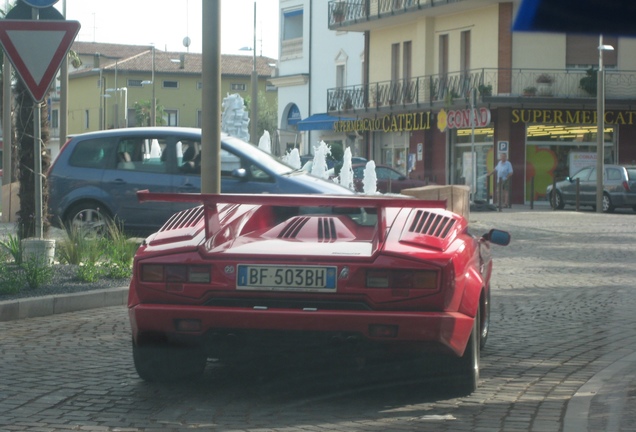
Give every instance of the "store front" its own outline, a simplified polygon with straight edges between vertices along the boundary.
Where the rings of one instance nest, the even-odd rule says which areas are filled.
[[[494,128],[491,122],[491,113],[488,108],[482,107],[472,111],[468,109],[460,110],[440,110],[437,123],[440,131],[448,131],[450,144],[449,171],[449,184],[459,184],[471,186],[475,199],[484,200],[488,199],[488,179],[487,175],[492,169],[494,141]]]
[[[598,136],[596,111],[586,110],[531,110],[513,109],[512,114],[512,127],[525,127],[525,188],[524,195],[525,201],[538,201],[546,199],[546,188],[552,183],[573,175],[584,166],[596,166]],[[603,141],[604,145],[604,163],[619,163],[619,153],[618,131],[619,127],[627,132],[627,128],[633,128],[633,122],[636,118],[627,112],[606,111]],[[534,196],[531,195],[534,188]]]
[[[369,158],[374,160],[376,164],[389,165],[408,177],[416,168],[416,161],[422,159],[422,155],[418,151],[418,145],[412,143],[412,135],[431,129],[431,112],[415,112],[412,113],[389,114],[382,116],[352,120],[337,121],[334,127],[335,132],[349,134],[354,133],[358,135],[369,134],[371,142]]]

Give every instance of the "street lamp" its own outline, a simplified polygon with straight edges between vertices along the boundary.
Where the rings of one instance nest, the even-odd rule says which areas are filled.
[[[151,111],[150,116],[151,126],[156,126],[156,96],[155,73],[155,64],[156,66],[155,57],[155,47],[153,43],[152,48],[152,65],[151,80],[149,81],[145,80],[141,82],[142,85],[152,84],[152,90]]]
[[[253,46],[251,50],[253,51],[253,66],[251,76],[251,107],[250,130],[250,136],[251,140],[255,145],[257,142],[257,129],[258,107],[257,101],[258,95],[258,76],[256,64],[256,1],[254,1],[254,9],[253,40]],[[239,50],[245,51],[250,50],[250,47],[244,47]]]
[[[599,67],[597,81],[597,144],[596,183],[596,212],[602,212],[603,194],[604,190],[603,186],[604,168],[604,126],[605,104],[605,85],[603,63],[603,51],[614,51],[613,45],[603,45],[603,37],[601,33],[599,37]]]

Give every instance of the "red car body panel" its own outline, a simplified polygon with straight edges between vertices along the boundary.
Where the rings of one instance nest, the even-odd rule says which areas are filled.
[[[461,356],[466,348],[481,301],[488,295],[491,266],[489,243],[468,233],[468,223],[462,216],[445,210],[445,202],[381,196],[339,196],[160,194],[140,192],[140,200],[156,200],[202,202],[202,206],[176,214],[155,234],[146,239],[135,258],[128,303],[133,338],[136,344],[148,337],[159,337],[171,340],[203,341],[209,332],[220,330],[353,333],[369,342],[387,346],[408,346],[415,349],[439,349]],[[291,282],[283,287],[268,282],[264,286],[244,283],[245,274],[261,269],[267,276],[290,271],[305,277],[315,269],[333,271],[333,287],[307,288],[308,284],[297,287]],[[142,275],[145,264],[164,269],[173,266],[195,266],[209,270],[209,282],[167,279],[144,281]],[[397,284],[374,286],[377,271],[381,282],[397,280],[406,275],[431,281],[416,287]],[[278,210],[289,208],[330,209],[326,214],[320,211],[282,214]],[[373,332],[378,328],[395,330],[389,334]],[[366,210],[352,215],[346,212],[351,208]]]

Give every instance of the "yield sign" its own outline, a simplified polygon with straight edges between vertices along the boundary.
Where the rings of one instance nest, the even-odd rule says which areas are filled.
[[[48,21],[26,20],[0,20],[0,41],[6,54],[29,91],[35,102],[41,102],[45,97],[80,28],[80,23],[76,21]]]

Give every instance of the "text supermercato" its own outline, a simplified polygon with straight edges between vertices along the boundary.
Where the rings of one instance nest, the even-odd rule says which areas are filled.
[[[514,109],[512,112],[512,123],[530,123],[553,124],[597,124],[597,112],[594,110],[564,110],[542,109]],[[636,111],[606,111],[604,117],[606,124],[632,125],[636,119]]]
[[[372,131],[395,132],[425,130],[430,129],[431,117],[431,112],[420,112],[418,113],[390,114],[379,118],[369,119],[342,120],[334,122],[334,132],[355,132]]]

